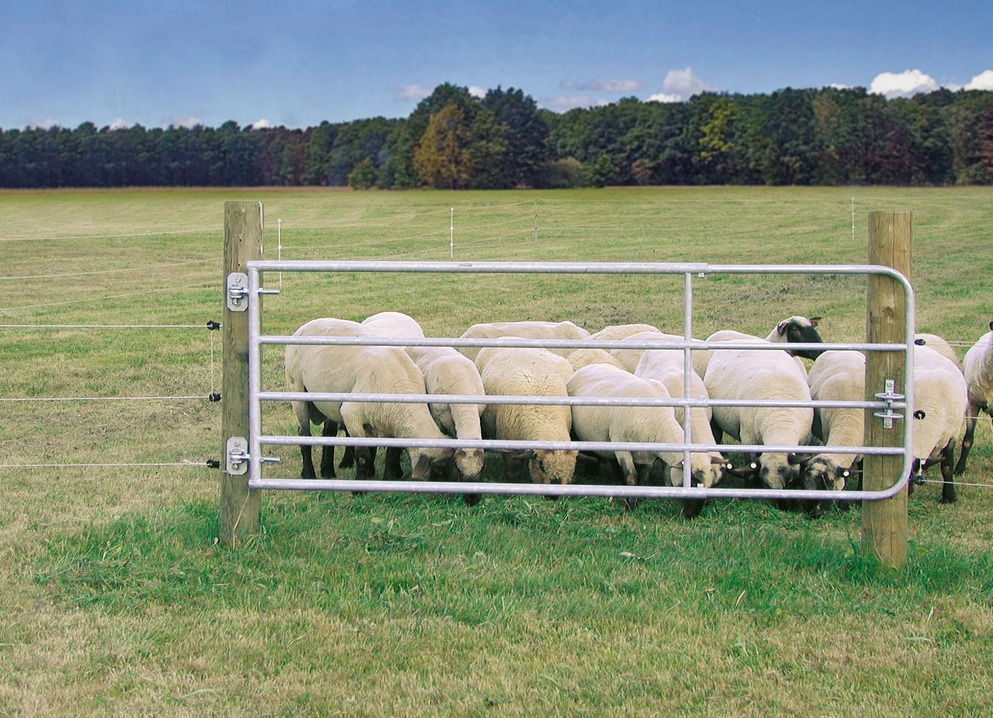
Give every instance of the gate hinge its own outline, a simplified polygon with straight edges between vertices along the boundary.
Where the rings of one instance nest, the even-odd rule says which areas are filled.
[[[226,443],[225,460],[226,458],[226,470],[229,475],[244,475],[248,470],[248,463],[251,457],[248,453],[248,441],[242,437],[229,437]]]
[[[248,285],[248,276],[244,273],[233,272],[227,275],[226,282],[226,290],[225,295],[227,308],[231,311],[240,312],[247,311],[248,307],[248,298],[250,293]],[[268,290],[259,288],[258,294],[278,295],[280,290]]]
[[[239,312],[246,311],[248,307],[247,298],[249,293],[248,284],[248,276],[244,273],[233,272],[227,275],[226,282],[226,306],[231,311]]]
[[[903,401],[906,397],[903,395],[895,393],[895,380],[885,380],[884,384],[885,392],[875,394],[876,398],[887,403],[886,411],[880,412],[874,412],[874,416],[883,419],[883,427],[887,429],[893,428],[893,421],[896,419],[904,419],[903,415],[893,411],[892,404],[898,401]]]

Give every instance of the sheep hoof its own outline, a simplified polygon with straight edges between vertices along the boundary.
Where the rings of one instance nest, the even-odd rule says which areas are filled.
[[[636,509],[639,503],[639,497],[626,497],[621,500],[624,507],[627,511],[632,511]]]
[[[471,507],[477,505],[481,499],[481,495],[477,494],[463,494],[462,497],[466,505]]]

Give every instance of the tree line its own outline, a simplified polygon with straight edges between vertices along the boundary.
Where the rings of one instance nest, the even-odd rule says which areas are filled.
[[[375,118],[300,129],[239,127],[233,120],[218,127],[99,129],[89,121],[72,130],[58,127],[0,130],[0,188],[165,186],[350,186],[357,189],[449,188],[453,189],[552,188],[616,185],[887,185],[910,186],[987,185],[993,183],[993,92],[940,90],[908,99],[888,99],[859,88],[787,89],[768,95],[701,94],[681,103],[644,102],[630,97],[606,106],[555,113],[538,108],[536,101],[519,89],[494,89],[479,99],[463,87],[444,83],[403,119]]]

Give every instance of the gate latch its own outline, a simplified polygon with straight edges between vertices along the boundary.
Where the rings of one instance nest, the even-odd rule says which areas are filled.
[[[903,401],[906,397],[903,395],[895,393],[895,380],[884,380],[885,392],[875,394],[876,398],[887,403],[886,411],[880,412],[874,412],[874,416],[883,419],[883,427],[887,429],[893,428],[893,421],[896,419],[904,419],[903,415],[893,411],[892,404],[898,401]]]

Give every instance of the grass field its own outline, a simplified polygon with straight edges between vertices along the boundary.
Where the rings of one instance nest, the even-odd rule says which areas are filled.
[[[939,505],[940,487],[928,484],[910,497],[910,562],[900,573],[882,569],[863,550],[859,509],[812,521],[758,502],[712,501],[696,521],[686,522],[675,502],[647,501],[630,513],[604,499],[547,500],[489,496],[471,510],[456,496],[266,493],[261,534],[233,547],[215,545],[219,475],[203,463],[219,457],[220,408],[205,397],[220,387],[220,341],[204,325],[221,317],[223,202],[236,199],[264,202],[268,258],[556,261],[695,261],[717,263],[864,264],[868,211],[913,211],[918,331],[944,335],[963,354],[991,321],[993,189],[678,189],[489,193],[212,190],[1,192],[0,269],[0,487],[0,716],[655,716],[973,716],[993,714],[993,433],[984,419],[956,505]],[[266,299],[266,333],[287,333],[316,315],[358,319],[388,308],[413,314],[431,336],[456,336],[474,322],[508,319],[569,319],[593,331],[611,323],[646,322],[675,333],[682,330],[682,279],[631,277],[346,276],[286,274],[265,279],[282,294]],[[825,341],[862,340],[865,325],[864,280],[839,276],[713,277],[696,282],[694,335],[730,327],[764,336],[776,321],[792,314],[821,317]],[[288,406],[266,407],[265,422],[284,434],[296,432]],[[283,461],[269,475],[298,475],[298,449],[273,447]],[[265,386],[281,388],[280,351],[266,353]]]

